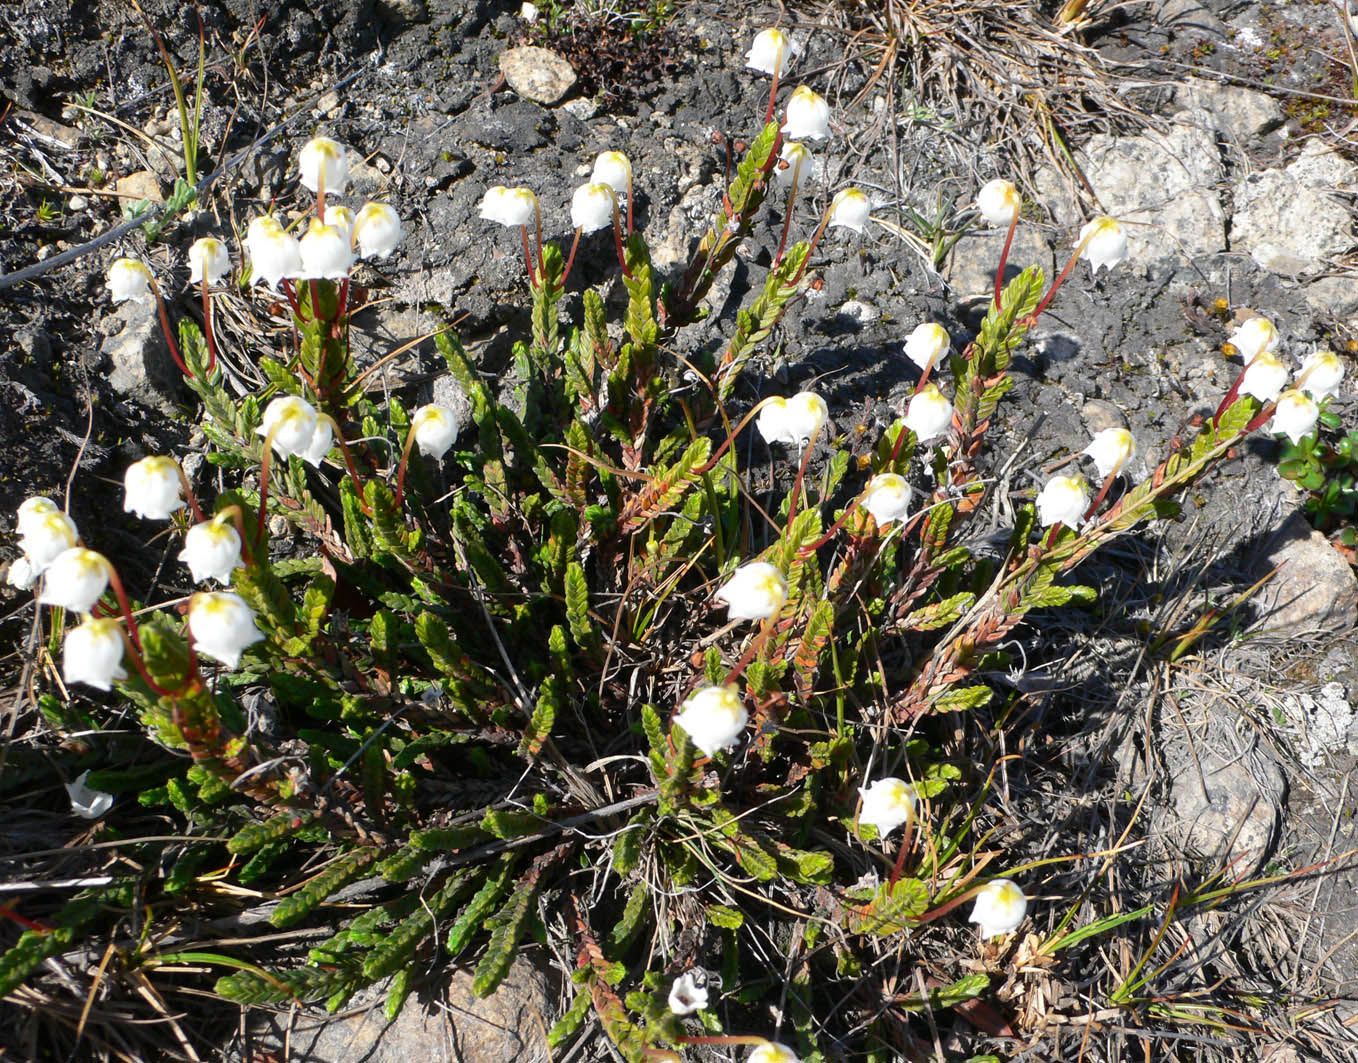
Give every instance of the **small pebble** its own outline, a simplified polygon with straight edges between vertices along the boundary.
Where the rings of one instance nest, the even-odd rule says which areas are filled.
[[[89,202],[85,196],[79,195],[73,195],[69,201],[69,208],[73,211],[82,211],[88,208]]]

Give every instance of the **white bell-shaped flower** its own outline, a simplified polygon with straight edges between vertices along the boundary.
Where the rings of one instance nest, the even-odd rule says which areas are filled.
[[[279,280],[300,278],[303,273],[300,244],[295,236],[287,232],[274,216],[266,215],[252,220],[247,230],[246,244],[251,263],[252,280],[256,283],[263,281],[276,291]]]
[[[775,616],[781,609],[788,592],[786,580],[777,566],[767,562],[750,562],[738,568],[731,577],[716,593],[716,599],[728,605],[728,617],[732,620],[746,619],[761,620]]]
[[[590,179],[591,183],[603,183],[611,187],[618,196],[627,194],[631,186],[633,171],[628,157],[621,151],[612,150],[601,152],[594,162]]]
[[[279,456],[285,459],[293,455],[305,457],[308,453],[317,429],[318,417],[316,409],[299,396],[286,396],[273,399],[265,409],[261,425],[256,432],[267,439],[272,438],[272,447]]]
[[[205,281],[210,285],[218,285],[229,272],[231,265],[229,252],[225,244],[220,240],[209,236],[198,239],[190,246],[187,257],[190,267],[190,284],[199,284]]]
[[[614,190],[608,185],[601,182],[591,182],[579,186],[573,193],[570,212],[572,225],[586,233],[590,233],[612,225],[616,200]]]
[[[301,455],[304,461],[315,468],[319,468],[332,447],[333,441],[333,424],[329,417],[318,417],[317,424],[309,445]]]
[[[456,440],[460,428],[454,410],[441,404],[431,403],[417,409],[411,419],[411,428],[414,433],[415,444],[422,454],[440,460]]]
[[[127,674],[122,665],[125,649],[124,639],[120,623],[115,619],[87,617],[80,625],[66,633],[63,645],[63,679],[68,684],[80,682],[103,691],[110,691],[112,681],[127,679]]]
[[[194,525],[186,534],[184,547],[177,557],[188,566],[194,583],[203,583],[213,579],[224,585],[231,582],[232,573],[241,563],[241,539],[235,528],[225,520],[219,518]]]
[[[981,938],[985,939],[1010,933],[1017,929],[1026,914],[1028,901],[1022,890],[1009,879],[996,879],[984,885],[977,894],[969,921],[979,925]]]
[[[398,212],[388,204],[376,202],[368,202],[360,209],[353,225],[352,240],[357,244],[361,258],[367,259],[372,257],[387,258],[399,245],[403,237],[402,223]]]
[[[1249,363],[1262,353],[1273,353],[1277,348],[1280,341],[1279,333],[1271,320],[1261,315],[1252,315],[1237,326],[1227,341],[1233,346],[1245,362]]]
[[[800,1059],[794,1051],[785,1045],[777,1042],[765,1041],[753,1049],[747,1059],[746,1063],[801,1063]]]
[[[768,443],[785,443],[800,446],[816,437],[828,419],[828,408],[824,400],[813,392],[800,392],[789,398],[774,397],[762,405],[756,420],[757,428]]]
[[[1112,268],[1126,260],[1128,255],[1128,243],[1126,234],[1120,222],[1110,216],[1099,216],[1084,225],[1080,231],[1076,246],[1083,246],[1082,257],[1088,259],[1094,272],[1104,267]]]
[[[988,182],[979,190],[976,200],[976,206],[983,219],[991,226],[1008,227],[1021,210],[1021,198],[1017,188],[1013,183],[1003,179],[995,179]]]
[[[1090,497],[1086,481],[1078,475],[1056,475],[1049,480],[1037,495],[1035,502],[1039,522],[1044,528],[1059,523],[1078,530],[1090,505]]]
[[[788,142],[781,149],[779,159],[784,165],[775,166],[773,173],[776,181],[783,186],[790,186],[794,180],[799,182],[812,173],[814,161],[811,151],[804,145],[798,142]]]
[[[198,652],[233,669],[237,667],[244,650],[265,638],[255,623],[255,614],[243,598],[233,592],[198,592],[191,597],[188,613],[188,628]]]
[[[29,524],[40,520],[49,514],[60,511],[59,507],[49,498],[45,496],[31,496],[20,505],[16,512],[17,529],[21,535],[26,533]]]
[[[53,511],[32,518],[21,524],[22,533],[19,545],[36,573],[41,573],[61,554],[77,545],[79,536],[75,523],[67,514],[54,508]]]
[[[1314,430],[1319,417],[1319,408],[1315,401],[1303,392],[1295,388],[1282,393],[1278,398],[1273,417],[1268,429],[1272,433],[1285,435],[1296,445]]]
[[[1334,396],[1338,391],[1345,374],[1344,364],[1332,350],[1321,350],[1313,353],[1304,360],[1298,375],[1298,387],[1308,393],[1318,402]]]
[[[10,562],[5,571],[6,582],[17,590],[24,591],[31,589],[41,575],[30,559],[26,556],[22,556]]]
[[[73,547],[63,552],[46,569],[43,588],[38,600],[42,604],[61,607],[73,613],[88,614],[107,588],[110,580],[111,566],[104,556],[92,550],[80,547]]]
[[[1108,428],[1097,432],[1089,445],[1082,453],[1090,457],[1094,461],[1100,477],[1105,479],[1119,471],[1135,453],[1135,441],[1131,432],[1124,428]]]
[[[85,771],[72,782],[65,785],[74,813],[84,819],[95,820],[106,814],[113,804],[114,796],[110,793],[93,789],[86,784],[90,771]]]
[[[138,259],[124,257],[115,260],[109,267],[106,276],[106,286],[110,291],[113,303],[128,301],[147,304],[154,297],[155,283],[153,275],[148,267]]]
[[[829,209],[826,223],[828,228],[841,227],[847,228],[859,234],[863,232],[871,214],[871,203],[866,194],[856,187],[842,189],[834,196]]]
[[[709,1000],[705,974],[699,970],[684,972],[674,980],[668,998],[669,1010],[676,1016],[685,1016],[707,1007]]]
[[[330,138],[318,136],[309,141],[299,152],[298,161],[301,184],[311,192],[318,193],[322,186],[327,194],[340,195],[344,193],[349,175],[348,152],[344,145]]]
[[[348,237],[339,227],[325,224],[314,217],[309,224],[307,232],[299,242],[302,270],[301,276],[305,279],[342,279],[346,277],[355,260]]]
[[[904,477],[894,473],[880,473],[871,478],[867,485],[863,505],[873,517],[879,528],[903,519],[906,515],[911,495],[911,489]]]
[[[917,326],[906,340],[905,355],[924,372],[928,374],[950,348],[950,338],[948,332],[936,322],[924,322]]]
[[[830,134],[830,108],[827,101],[807,86],[797,87],[788,99],[785,110],[785,121],[780,130],[788,140],[819,140],[828,138]]]
[[[1290,373],[1287,365],[1275,354],[1268,350],[1264,350],[1253,356],[1243,374],[1239,390],[1258,399],[1262,402],[1270,402],[1277,398],[1286,386]]]
[[[801,53],[802,47],[779,28],[767,28],[757,33],[751,47],[745,56],[746,67],[762,73],[781,76],[786,70],[792,59]]]
[[[161,520],[167,519],[184,506],[180,466],[172,458],[162,455],[152,455],[135,462],[126,469],[124,482],[125,492],[124,512],[133,512],[144,519]]]
[[[954,412],[952,404],[931,381],[910,399],[904,419],[905,426],[914,432],[919,443],[925,443],[946,434],[951,428]]]
[[[914,814],[918,796],[913,786],[904,780],[892,776],[877,780],[866,787],[858,788],[863,802],[858,817],[859,823],[875,827],[879,838],[885,838],[889,833],[909,820]]]
[[[682,703],[673,721],[689,735],[696,747],[709,756],[733,747],[742,735],[749,718],[736,684],[706,686],[696,691]]]
[[[484,193],[479,209],[479,217],[508,227],[522,227],[536,224],[538,202],[535,193],[527,187],[507,188],[503,186],[493,186]]]

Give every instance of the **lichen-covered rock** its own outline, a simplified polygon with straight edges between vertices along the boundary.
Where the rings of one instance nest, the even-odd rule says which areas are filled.
[[[500,69],[511,89],[521,97],[547,106],[560,102],[576,83],[577,76],[571,64],[562,56],[548,49],[534,46],[522,46],[507,50],[500,57]]]

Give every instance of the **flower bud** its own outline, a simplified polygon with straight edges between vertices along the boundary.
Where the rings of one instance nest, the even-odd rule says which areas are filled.
[[[255,623],[255,615],[243,598],[233,592],[198,592],[191,598],[188,613],[188,628],[198,652],[233,669],[237,667],[243,650],[265,638]]]
[[[92,820],[101,818],[112,806],[115,797],[110,793],[96,790],[88,786],[86,781],[90,773],[87,769],[71,783],[64,784],[71,802],[73,812],[82,818]]]
[[[917,798],[914,787],[900,778],[886,777],[858,790],[863,802],[858,817],[859,823],[875,827],[879,838],[884,839],[889,833],[909,820],[914,814]]]
[[[396,210],[388,204],[370,201],[361,208],[354,223],[352,237],[357,244],[362,258],[380,257],[386,259],[399,245],[403,236],[401,220]]]
[[[684,1016],[707,1007],[709,1002],[705,973],[700,970],[684,972],[675,979],[668,997],[668,1005],[671,1013],[677,1016]]]
[[[928,373],[949,350],[951,341],[948,333],[942,326],[934,322],[926,322],[917,326],[907,339],[905,346],[905,355],[924,372]]]
[[[573,192],[571,207],[571,224],[587,234],[612,225],[616,200],[612,187],[603,183],[592,182],[580,186]]]
[[[1251,358],[1242,376],[1239,390],[1264,402],[1270,402],[1277,398],[1286,385],[1290,374],[1287,365],[1269,350],[1262,350]]]
[[[1050,479],[1036,497],[1036,508],[1040,524],[1045,528],[1059,523],[1078,530],[1090,505],[1090,497],[1086,481],[1078,475],[1057,475]]]
[[[211,579],[223,584],[228,584],[234,571],[241,563],[241,539],[235,528],[220,518],[194,525],[187,533],[183,549],[177,557],[188,566],[194,583],[203,583]]]
[[[1337,393],[1345,373],[1343,364],[1334,352],[1327,350],[1313,352],[1304,360],[1298,375],[1298,387],[1308,393],[1318,402],[1332,397]]]
[[[709,756],[734,746],[741,736],[748,720],[737,686],[730,684],[723,686],[713,685],[697,690],[682,704],[674,722],[688,734],[696,747]]]
[[[343,195],[348,179],[348,156],[346,148],[335,140],[325,137],[315,137],[301,149],[298,159],[301,182],[309,191],[319,194],[322,183],[327,194]]]
[[[286,396],[272,400],[265,410],[262,424],[257,430],[258,434],[268,439],[272,436],[272,448],[284,459],[294,455],[305,456],[308,452],[317,429],[318,418],[317,411],[309,403],[297,396]]]
[[[35,574],[40,574],[62,553],[76,546],[78,541],[78,532],[75,524],[67,514],[54,508],[51,512],[30,518],[21,525],[23,532],[19,543]]]
[[[89,613],[107,588],[110,580],[111,565],[103,555],[83,547],[73,547],[60,554],[46,570],[43,590],[38,599],[40,603],[64,608],[73,613]]]
[[[110,290],[112,302],[117,303],[128,301],[139,303],[148,303],[154,296],[154,278],[149,268],[142,261],[132,258],[124,257],[116,260],[109,267],[106,277],[106,287]]]
[[[184,506],[180,467],[171,457],[152,455],[133,463],[125,472],[125,512],[132,512],[145,519],[160,520],[167,519],[176,511]]]
[[[507,188],[503,186],[493,186],[484,193],[479,210],[479,217],[509,227],[522,227],[536,224],[538,202],[535,193],[527,187]]]
[[[32,496],[24,501],[18,508],[16,512],[17,527],[20,534],[25,534],[29,525],[38,521],[49,514],[60,511],[54,502],[46,496]]]
[[[254,282],[263,281],[276,290],[280,279],[294,279],[302,276],[303,272],[299,240],[284,229],[273,216],[265,215],[251,221],[247,231],[246,243]]]
[[[411,425],[416,445],[422,454],[440,460],[456,439],[460,429],[455,414],[449,407],[439,404],[428,404],[419,408],[412,417]]]
[[[338,229],[347,241],[351,239],[355,223],[355,216],[353,211],[346,206],[328,203],[322,217],[324,224]]]
[[[929,383],[911,398],[904,419],[905,426],[915,432],[918,443],[924,443],[945,435],[951,428],[954,411],[953,406],[933,383]]]
[[[769,1041],[764,1041],[763,1043],[755,1047],[747,1058],[746,1063],[800,1063],[800,1059],[795,1052],[783,1044]]]
[[[801,53],[802,49],[795,41],[782,31],[776,28],[767,28],[758,33],[745,57],[746,67],[761,73],[781,76],[786,70],[791,60]]]
[[[1108,428],[1100,431],[1094,435],[1090,444],[1082,453],[1092,458],[1101,478],[1105,479],[1119,472],[1125,464],[1135,454],[1135,441],[1131,432],[1123,428]]]
[[[785,110],[785,122],[780,130],[788,140],[819,140],[828,138],[830,134],[830,109],[827,101],[807,86],[799,86],[788,99]]]
[[[762,436],[770,443],[779,442],[800,445],[813,439],[821,430],[828,418],[828,407],[820,396],[812,392],[800,392],[790,398],[774,397],[762,406],[755,422]]]
[[[190,267],[189,284],[207,283],[211,285],[219,284],[230,270],[230,257],[226,246],[222,241],[212,237],[204,237],[197,240],[190,246],[187,257]]]
[[[338,227],[325,224],[314,217],[309,224],[307,232],[300,240],[299,245],[302,267],[301,277],[305,279],[344,279],[355,261],[348,237]]]
[[[68,684],[80,682],[103,691],[110,691],[112,681],[127,679],[127,674],[122,665],[125,647],[121,626],[118,621],[108,618],[87,617],[81,624],[67,633],[63,645],[63,679]]]
[[[1094,272],[1104,267],[1112,268],[1126,260],[1128,253],[1128,241],[1122,226],[1116,219],[1106,216],[1099,216],[1084,225],[1080,231],[1076,246],[1083,247],[1082,256],[1088,259]]]
[[[789,142],[784,145],[780,153],[780,159],[787,166],[775,166],[773,173],[776,181],[782,186],[790,186],[794,180],[800,181],[802,177],[810,174],[813,166],[813,156],[809,149],[799,142]]]
[[[1021,198],[1017,188],[1013,183],[1002,179],[996,179],[987,183],[979,190],[976,201],[977,208],[982,217],[990,226],[1009,227],[1021,209]]]
[[[982,940],[1012,932],[1021,924],[1026,913],[1028,901],[1022,890],[1009,879],[996,879],[984,885],[977,894],[969,921],[979,924]]]
[[[894,473],[882,473],[872,477],[867,486],[863,505],[873,517],[879,528],[903,519],[906,515],[912,491],[904,477]]]
[[[1249,363],[1262,353],[1275,351],[1279,343],[1279,335],[1275,326],[1269,319],[1260,315],[1253,315],[1244,320],[1233,332],[1228,341],[1237,351],[1245,362]]]
[[[1286,435],[1295,444],[1299,444],[1302,439],[1313,431],[1319,417],[1319,407],[1311,398],[1299,390],[1292,389],[1282,393],[1278,398],[1273,417],[1268,429],[1272,433]]]
[[[871,204],[867,196],[860,189],[851,187],[842,190],[833,197],[827,216],[827,228],[844,227],[861,234],[871,214]]]
[[[715,598],[728,605],[728,618],[732,620],[748,619],[761,620],[775,616],[780,611],[789,590],[783,574],[773,565],[767,562],[751,562],[736,569],[730,579],[717,590]]]
[[[627,156],[622,151],[605,151],[598,155],[593,166],[590,182],[608,184],[618,196],[626,194],[630,190],[633,174],[631,165]]]

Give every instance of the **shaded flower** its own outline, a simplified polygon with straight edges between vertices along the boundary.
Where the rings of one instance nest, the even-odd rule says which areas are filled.
[[[51,511],[29,519],[19,525],[23,531],[19,544],[36,575],[40,574],[62,553],[76,546],[79,538],[75,523],[67,514],[55,508]]]
[[[534,192],[526,187],[507,188],[503,186],[493,186],[484,193],[479,209],[479,217],[505,226],[521,227],[535,224],[537,212],[537,198]]]
[[[64,608],[75,613],[88,614],[107,588],[110,580],[111,565],[103,555],[83,547],[72,547],[59,555],[46,570],[43,589],[38,599],[40,603]]]
[[[347,234],[338,227],[313,218],[299,244],[302,267],[301,277],[305,279],[342,279],[346,277],[355,259]]]
[[[924,443],[944,435],[950,430],[954,412],[952,405],[934,383],[929,383],[911,398],[904,419],[905,426],[915,432],[918,442]]]
[[[263,281],[276,290],[280,279],[294,279],[302,276],[303,271],[299,240],[289,232],[270,214],[252,220],[247,230],[246,244],[251,263],[252,278],[255,283]]]
[[[792,38],[777,28],[767,28],[758,33],[745,57],[746,67],[765,74],[782,76],[791,60],[801,53],[802,49]]]
[[[1261,315],[1252,315],[1238,325],[1227,341],[1234,347],[1247,364],[1260,354],[1276,350],[1280,337],[1274,324],[1267,318]]]
[[[694,969],[679,975],[672,985],[668,998],[668,1005],[672,1013],[677,1016],[684,1016],[707,1007],[709,999],[706,984],[706,973],[698,969]]]
[[[1036,497],[1036,508],[1040,524],[1044,527],[1059,523],[1075,529],[1079,528],[1090,505],[1090,497],[1086,481],[1078,475],[1056,475],[1047,482]]]
[[[767,562],[751,562],[737,568],[729,580],[717,590],[715,597],[729,606],[728,617],[732,620],[747,619],[762,620],[776,615],[782,607],[788,592],[786,580],[777,567]]]
[[[789,398],[775,397],[767,401],[761,408],[756,420],[757,428],[768,443],[778,442],[800,445],[815,437],[828,419],[828,407],[820,396],[812,392],[800,392]]]
[[[950,337],[946,330],[940,325],[934,322],[925,322],[917,326],[907,339],[905,346],[905,355],[924,372],[930,372],[950,347]]]
[[[1329,350],[1321,350],[1313,353],[1304,360],[1298,375],[1298,387],[1308,393],[1318,402],[1334,396],[1337,392],[1345,374],[1344,365],[1335,353]]]
[[[220,283],[230,270],[230,258],[226,245],[220,240],[210,236],[198,239],[190,246],[187,257],[190,267],[189,284],[197,284],[205,281],[211,285]]]
[[[696,691],[682,703],[673,721],[688,734],[695,746],[708,756],[733,747],[742,735],[748,719],[738,688],[735,684],[707,686]]]
[[[871,204],[866,194],[856,187],[842,189],[834,196],[827,214],[827,227],[845,227],[861,235],[871,214]]]
[[[319,468],[331,448],[333,441],[333,429],[331,420],[327,417],[318,417],[317,424],[309,445],[301,455],[302,459],[315,468]]]
[[[1128,253],[1128,244],[1126,234],[1121,224],[1114,218],[1100,215],[1084,225],[1080,231],[1076,246],[1083,246],[1082,256],[1088,259],[1094,272],[1104,267],[1112,268],[1126,260]]]
[[[6,570],[6,582],[17,590],[24,591],[31,589],[40,574],[31,561],[27,556],[22,556],[10,562]]]
[[[829,137],[830,108],[827,101],[807,86],[798,86],[788,99],[785,110],[785,121],[780,130],[788,140],[821,140]]]
[[[68,684],[80,682],[103,691],[110,691],[112,681],[127,679],[127,673],[122,667],[125,645],[120,623],[114,619],[87,617],[80,625],[66,633],[63,645],[63,679]]]
[[[243,650],[265,638],[255,623],[255,613],[244,600],[233,591],[198,592],[191,597],[188,613],[188,628],[198,652],[233,669],[237,667]]]
[[[90,772],[87,770],[71,783],[65,785],[72,807],[72,811],[82,818],[92,820],[101,818],[112,806],[115,797],[110,793],[96,790],[89,787],[86,781]]]
[[[184,505],[180,467],[172,458],[162,455],[152,455],[135,462],[126,469],[124,482],[125,492],[124,512],[133,512],[144,519],[160,520],[167,519]]]
[[[234,571],[241,563],[241,539],[235,528],[228,522],[220,518],[195,525],[186,533],[184,547],[177,557],[189,567],[194,583],[202,583],[212,579],[222,584],[228,584]]]
[[[888,777],[876,781],[866,787],[858,788],[863,802],[858,817],[859,823],[875,827],[879,837],[884,839],[890,832],[905,823],[913,816],[917,802],[916,791],[912,785],[900,778]]]
[[[138,259],[126,257],[116,259],[109,267],[106,276],[106,287],[110,290],[112,302],[117,303],[128,301],[147,304],[154,296],[154,278],[149,268]]]
[[[787,142],[780,151],[780,159],[787,166],[775,166],[773,172],[775,180],[781,185],[789,187],[795,179],[800,180],[800,174],[810,174],[813,164],[813,155],[806,146],[798,142]]]
[[[432,403],[418,408],[411,419],[411,426],[414,433],[415,443],[423,455],[430,456],[437,460],[441,459],[456,439],[460,429],[455,413],[451,408],[440,404]]]
[[[895,473],[880,473],[871,478],[867,485],[863,505],[872,516],[879,527],[901,520],[906,516],[911,494],[911,490],[905,478]]]
[[[1284,434],[1296,445],[1313,431],[1319,417],[1319,408],[1315,401],[1299,390],[1292,389],[1282,393],[1278,398],[1269,430],[1273,434]]]
[[[305,400],[296,396],[284,396],[272,400],[266,408],[261,425],[256,432],[267,439],[272,438],[272,448],[284,459],[294,455],[305,457],[310,447],[317,428],[318,418],[317,411]]]
[[[573,193],[570,212],[572,225],[586,233],[590,233],[612,225],[616,201],[615,194],[610,185],[600,182],[591,182],[579,186]]]
[[[1008,227],[1021,209],[1021,198],[1017,188],[1013,183],[1002,179],[994,179],[982,186],[977,195],[976,206],[983,219],[991,226]]]
[[[1286,385],[1290,374],[1288,367],[1282,360],[1269,350],[1262,350],[1251,358],[1241,378],[1240,391],[1256,398],[1263,402],[1270,402],[1277,398]]]
[[[345,146],[330,138],[317,136],[310,141],[299,152],[298,161],[301,183],[310,191],[318,194],[322,185],[328,194],[343,195],[349,175],[348,154]]]
[[[1135,454],[1135,441],[1131,432],[1123,428],[1108,428],[1097,432],[1089,445],[1082,453],[1089,456],[1094,461],[1100,477],[1105,479],[1121,470],[1122,466]]]
[[[984,885],[977,894],[969,921],[979,924],[981,939],[986,939],[1012,932],[1020,925],[1026,913],[1028,900],[1022,890],[1009,879],[996,879]]]
[[[368,202],[360,209],[353,226],[352,239],[358,246],[361,258],[381,257],[385,259],[398,247],[403,237],[402,223],[398,212],[388,204],[376,202]]]

